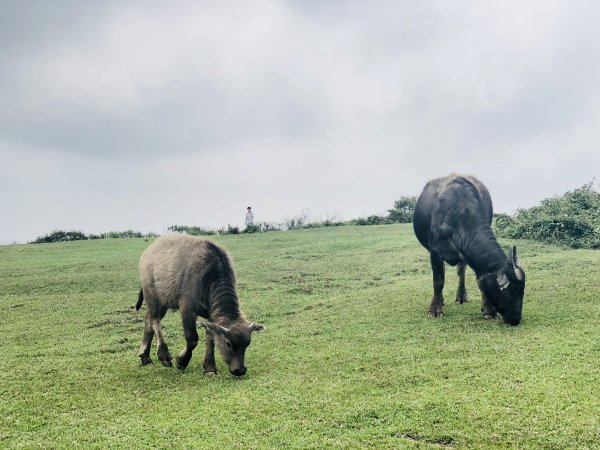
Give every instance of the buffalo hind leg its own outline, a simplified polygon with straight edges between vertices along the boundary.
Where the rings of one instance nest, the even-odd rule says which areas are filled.
[[[196,327],[196,313],[186,309],[182,309],[181,312],[184,334],[186,343],[185,347],[176,358],[176,365],[178,369],[184,370],[188,365],[191,359],[193,350],[195,349],[198,343],[198,335]]]
[[[468,298],[467,293],[465,286],[465,280],[466,264],[462,263],[457,265],[458,285],[456,296],[456,303],[463,304],[468,302]]]
[[[433,275],[433,284],[434,294],[428,313],[429,317],[442,317],[443,313],[442,311],[444,303],[443,294],[443,290],[445,279],[444,271],[445,271],[443,259],[437,253],[431,252],[430,257]]]
[[[162,364],[167,367],[172,367],[172,358],[167,345],[163,338],[160,320],[165,314],[166,311],[160,313],[160,318],[154,318],[152,321],[152,327],[156,336],[157,340],[157,355]]]
[[[145,319],[143,338],[140,347],[139,352],[139,356],[141,359],[141,364],[144,365],[152,364],[152,360],[150,357],[150,352],[152,340],[154,335],[154,331],[152,325],[152,319],[149,311],[147,311]]]
[[[217,373],[217,369],[215,360],[214,351],[215,344],[214,339],[214,334],[207,330],[205,343],[206,347],[206,352],[203,365],[204,373],[208,375],[214,375]]]

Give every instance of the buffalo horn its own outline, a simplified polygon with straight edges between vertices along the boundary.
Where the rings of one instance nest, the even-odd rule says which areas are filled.
[[[523,271],[519,264],[517,255],[516,246],[509,249],[509,255],[507,267],[507,273],[510,278],[515,281],[519,282],[523,280]]]

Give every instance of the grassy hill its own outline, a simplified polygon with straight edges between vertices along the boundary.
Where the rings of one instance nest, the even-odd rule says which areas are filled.
[[[218,355],[219,376],[206,378],[202,372],[203,346],[199,346],[186,372],[158,365],[141,367],[136,353],[142,335],[144,311],[132,311],[139,287],[137,260],[149,243],[141,238],[0,247],[0,330],[4,346],[0,360],[0,447],[239,448],[470,448],[493,447],[546,448],[598,448],[600,444],[600,301],[598,294],[600,251],[567,250],[526,241],[515,242],[528,277],[522,324],[516,328],[481,319],[479,298],[473,273],[468,271],[467,285],[472,303],[462,306],[452,303],[457,280],[451,267],[447,271],[445,316],[438,320],[429,319],[426,313],[433,291],[427,251],[418,245],[410,224],[363,227],[345,227],[213,238],[229,249],[236,263],[240,298],[247,317],[267,326],[266,332],[255,335],[246,355],[248,374],[239,380],[229,375]],[[165,337],[174,355],[184,346],[179,314],[171,311],[163,321]],[[500,241],[504,248],[515,241]]]

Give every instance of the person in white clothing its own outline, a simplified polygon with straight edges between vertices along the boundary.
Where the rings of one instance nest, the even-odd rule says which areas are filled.
[[[254,216],[250,206],[248,206],[247,209],[245,220],[245,224],[247,227],[253,225]]]

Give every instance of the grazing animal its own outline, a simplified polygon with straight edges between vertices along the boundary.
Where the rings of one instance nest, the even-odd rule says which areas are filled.
[[[203,365],[205,374],[217,374],[214,353],[215,342],[220,353],[229,366],[230,373],[238,377],[244,375],[247,369],[244,362],[246,349],[250,344],[252,332],[263,330],[264,326],[248,322],[241,311],[235,287],[235,275],[232,263],[226,251],[211,241],[187,235],[166,235],[150,245],[142,255],[139,264],[142,285],[136,307],[138,311],[145,300],[147,307],[144,331],[139,353],[143,365],[152,363],[149,353],[153,336],[157,337],[157,355],[163,365],[172,367],[172,359],[161,332],[161,320],[169,309],[178,309],[181,315],[186,345],[176,359],[176,366],[182,370],[186,368],[198,343],[196,324],[197,315],[206,318],[209,322],[199,322],[206,331],[206,352]]]
[[[431,317],[441,317],[444,302],[442,292],[444,284],[444,262],[457,266],[457,272],[459,279],[456,301],[461,304],[467,302],[467,295],[464,278],[466,265],[470,266],[476,273],[478,285],[482,295],[482,316],[487,319],[496,318],[497,311],[501,314],[505,323],[516,326],[521,322],[523,300],[525,285],[525,273],[518,261],[516,247],[510,249],[507,257],[496,240],[491,228],[493,213],[491,197],[484,185],[473,176],[451,175],[429,181],[417,201],[414,213],[413,223],[415,234],[422,245],[429,250],[432,269],[434,294],[428,313]]]

